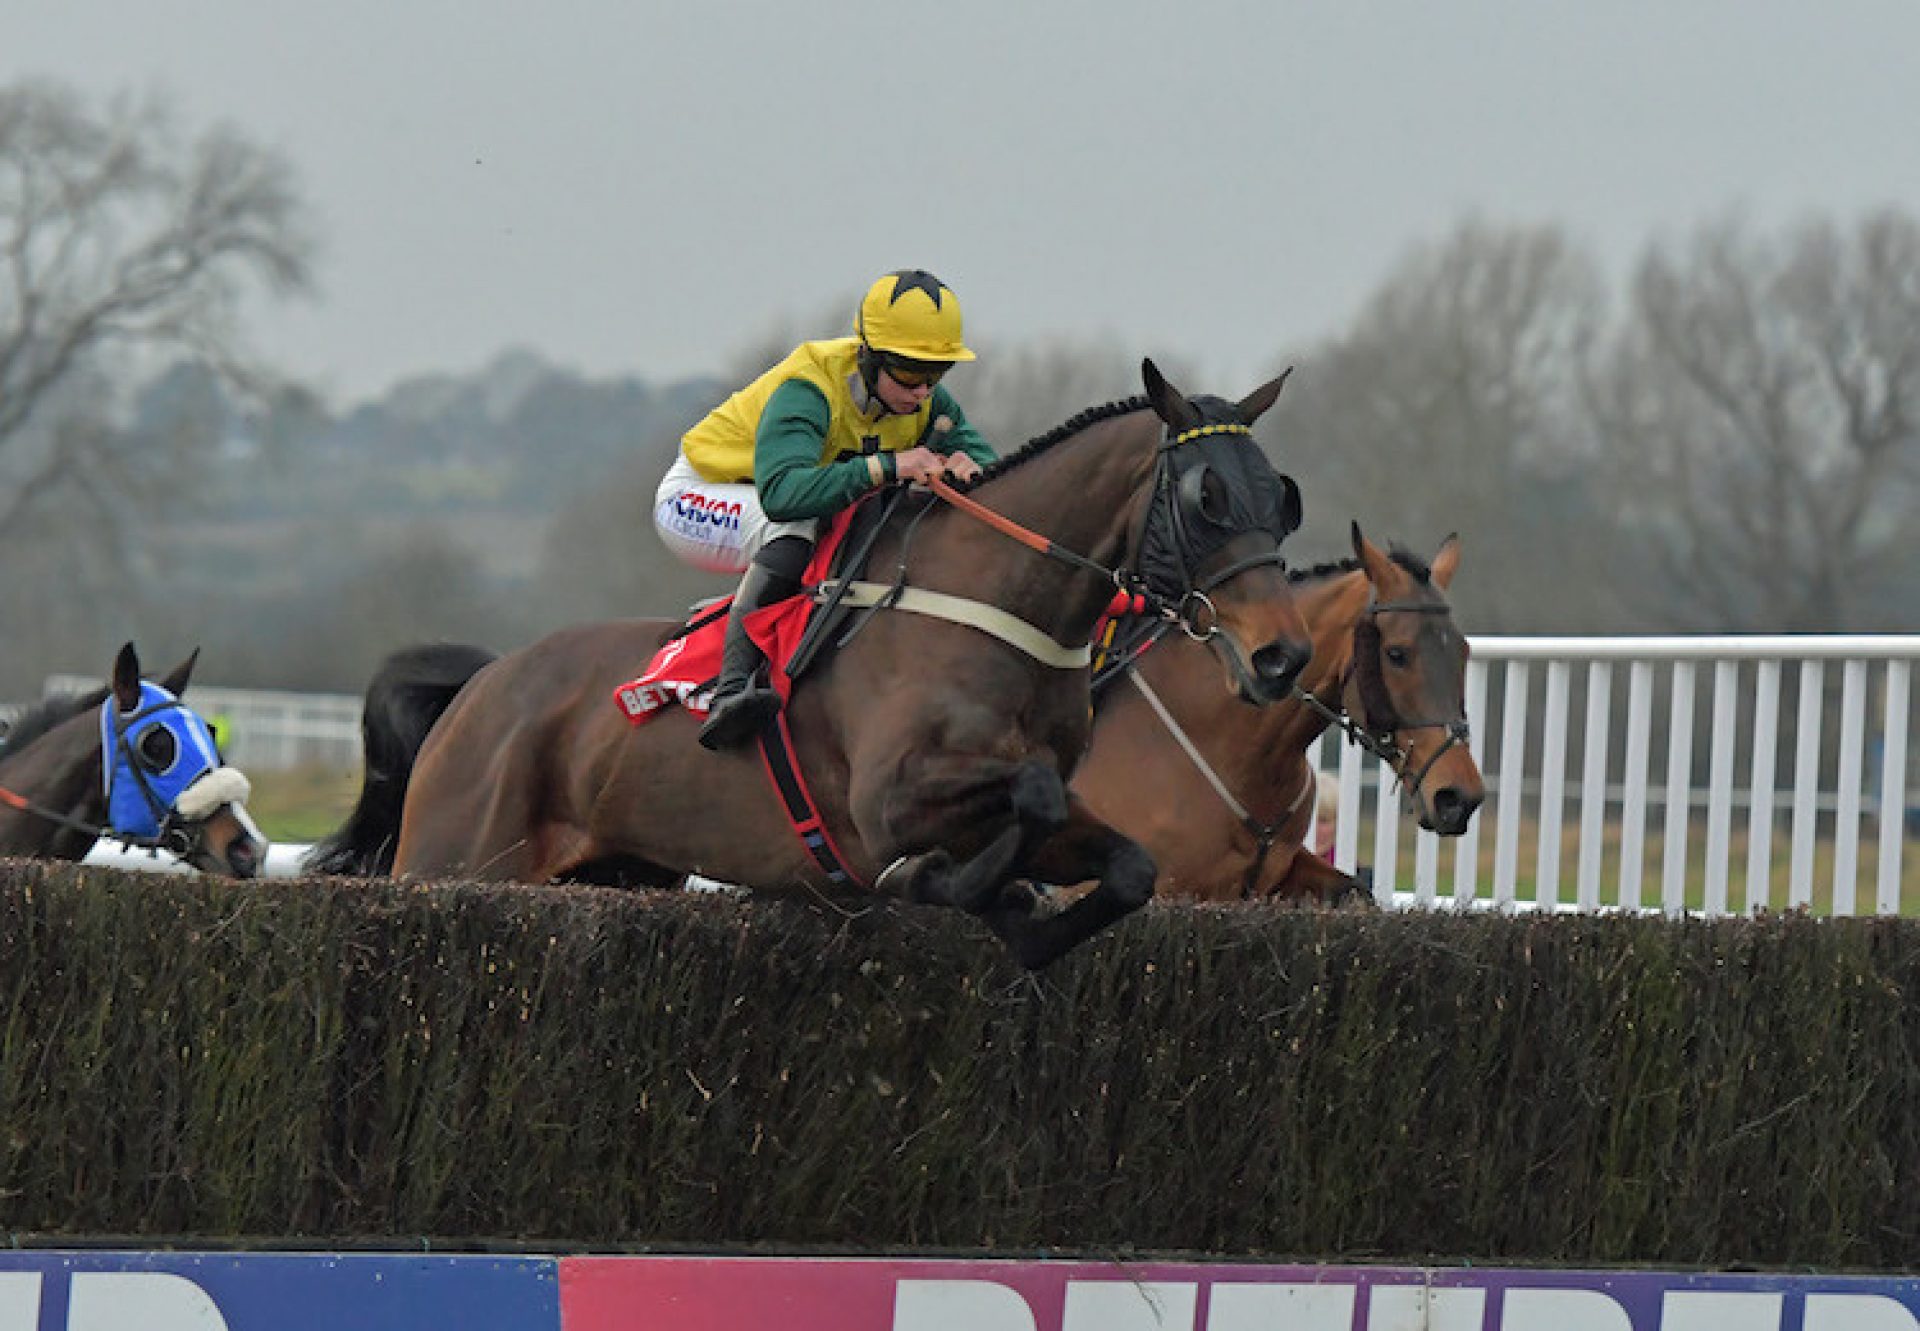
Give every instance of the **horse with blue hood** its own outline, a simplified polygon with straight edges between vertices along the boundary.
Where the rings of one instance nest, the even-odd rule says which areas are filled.
[[[169,852],[197,869],[246,879],[258,874],[268,845],[244,807],[251,787],[243,772],[225,764],[207,721],[180,700],[198,656],[197,650],[159,682],[143,679],[137,654],[130,642],[119,651],[109,685],[89,693],[42,703],[19,718],[0,744],[0,854],[79,860],[102,838],[134,848]]]

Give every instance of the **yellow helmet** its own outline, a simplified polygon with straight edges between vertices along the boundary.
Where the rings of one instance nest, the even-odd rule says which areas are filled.
[[[875,281],[860,302],[854,322],[854,331],[866,348],[912,361],[954,363],[975,360],[975,355],[962,341],[962,314],[957,296],[934,276],[921,269],[909,269],[890,273]]]

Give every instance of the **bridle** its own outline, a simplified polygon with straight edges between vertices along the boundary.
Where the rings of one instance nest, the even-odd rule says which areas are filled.
[[[1124,564],[1110,569],[986,507],[937,476],[925,484],[944,503],[1049,558],[1092,573],[1112,583],[1119,595],[1133,598],[1141,614],[1177,627],[1195,642],[1208,643],[1222,631],[1220,617],[1210,594],[1250,569],[1286,563],[1276,534],[1274,549],[1238,559],[1202,577],[1194,571],[1202,560],[1188,507],[1197,507],[1198,499],[1182,492],[1188,487],[1171,460],[1175,448],[1214,434],[1251,436],[1251,429],[1243,424],[1228,422],[1197,426],[1177,433],[1169,426],[1157,450],[1152,493],[1129,543],[1130,555]],[[1158,512],[1169,528],[1180,587],[1170,587],[1143,566],[1143,555]]]
[[[1347,738],[1390,766],[1401,788],[1417,793],[1434,765],[1456,744],[1470,743],[1470,727],[1465,718],[1404,720],[1393,706],[1381,677],[1379,633],[1375,616],[1385,612],[1452,613],[1447,603],[1371,602],[1354,627],[1354,650],[1339,685],[1342,698],[1350,685],[1357,685],[1365,717],[1356,724],[1342,708],[1332,708],[1313,693],[1296,686],[1292,695],[1343,732]],[[1124,675],[1135,687],[1218,798],[1255,841],[1255,851],[1241,880],[1240,897],[1251,900],[1256,894],[1261,873],[1282,828],[1314,789],[1316,779],[1310,764],[1302,788],[1279,814],[1265,823],[1255,817],[1235,795],[1137,668],[1140,658],[1163,638],[1169,626],[1157,622],[1133,633],[1123,645],[1112,640],[1103,645],[1104,659],[1095,664],[1095,693],[1116,675]],[[1407,752],[1393,739],[1398,732],[1431,728],[1445,729],[1448,738],[1411,778],[1406,773]]]
[[[1401,718],[1385,686],[1380,663],[1381,646],[1377,615],[1392,612],[1451,615],[1451,606],[1446,603],[1399,601],[1395,602],[1370,602],[1353,629],[1353,653],[1339,681],[1340,708],[1331,707],[1314,693],[1296,686],[1294,696],[1344,733],[1348,739],[1389,766],[1401,790],[1418,796],[1430,771],[1455,745],[1470,743],[1472,730],[1463,710],[1457,718]],[[1399,733],[1424,729],[1442,729],[1447,737],[1414,775],[1407,772],[1408,753],[1394,738]],[[1350,690],[1357,693],[1362,715],[1358,721],[1349,716],[1343,701]]]

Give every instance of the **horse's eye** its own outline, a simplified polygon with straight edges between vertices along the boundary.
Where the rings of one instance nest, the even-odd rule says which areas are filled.
[[[1209,469],[1201,494],[1201,509],[1207,520],[1223,526],[1231,520],[1232,511],[1226,482],[1215,472]]]
[[[172,733],[162,726],[154,725],[146,729],[135,742],[135,752],[138,760],[148,771],[158,773],[166,771],[173,765],[177,752],[177,742]]]
[[[1226,481],[1211,467],[1203,463],[1191,468],[1180,480],[1181,498],[1189,513],[1216,527],[1227,527],[1232,518],[1231,501]]]
[[[1393,666],[1403,668],[1409,664],[1411,655],[1406,648],[1398,646],[1387,647],[1384,654],[1388,662]]]

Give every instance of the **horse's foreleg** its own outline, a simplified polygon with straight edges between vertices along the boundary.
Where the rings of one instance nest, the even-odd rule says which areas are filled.
[[[1281,899],[1297,899],[1312,896],[1324,904],[1336,906],[1360,902],[1373,905],[1373,898],[1365,886],[1319,856],[1300,849],[1296,853],[1268,896]]]
[[[1029,916],[1011,908],[988,913],[988,923],[1000,934],[1021,964],[1033,970],[1044,967],[1084,941],[1145,905],[1152,898],[1157,868],[1142,846],[1093,817],[1077,799],[1071,800],[1069,821],[1028,858],[1025,871],[1043,881],[1065,885],[1094,879],[1097,885],[1055,916]]]
[[[1003,794],[994,801],[1002,817],[1009,808],[1015,821],[994,835],[982,849],[960,861],[939,850],[916,859],[899,885],[911,899],[952,906],[972,914],[981,914],[997,904],[1016,872],[1037,846],[1053,836],[1067,819],[1069,808],[1064,783],[1052,769],[1034,762],[1014,767]],[[950,805],[944,812],[951,817]]]

